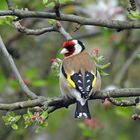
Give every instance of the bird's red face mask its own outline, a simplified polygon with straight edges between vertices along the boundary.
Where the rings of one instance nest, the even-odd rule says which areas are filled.
[[[67,57],[72,55],[75,51],[75,47],[73,46],[75,46],[75,42],[71,40],[64,42],[62,46],[63,49],[62,49],[60,53],[65,55]]]

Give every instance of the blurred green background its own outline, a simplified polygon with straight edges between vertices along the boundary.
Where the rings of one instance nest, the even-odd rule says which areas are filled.
[[[140,137],[139,128],[140,130],[140,122],[131,119],[132,114],[139,112],[133,107],[128,107],[126,108],[113,106],[110,102],[106,101],[103,103],[100,101],[90,101],[90,109],[93,116],[92,120],[78,120],[74,119],[74,113],[75,105],[71,105],[68,109],[62,108],[50,114],[46,122],[48,124],[47,128],[36,134],[34,125],[25,129],[22,120],[19,124],[19,130],[14,130],[9,126],[5,126],[2,116],[6,114],[6,111],[0,111],[0,140],[28,140],[32,139],[37,140],[94,140],[138,140]],[[64,38],[58,33],[51,32],[38,36],[27,35],[17,32],[11,22],[11,18],[8,17],[4,18],[0,17],[0,32],[7,48],[13,57],[16,64],[25,82],[31,90],[39,95],[51,97],[59,96],[61,94],[59,88],[59,78],[51,71],[51,59],[56,58],[64,58],[59,55]],[[136,55],[133,59],[132,56],[140,45],[139,30],[125,30],[119,31],[93,26],[82,26],[76,32],[75,30],[78,25],[76,23],[62,22],[64,27],[73,37],[81,40],[85,44],[88,51],[92,52],[94,48],[99,48],[99,55],[103,55],[105,59],[103,63],[111,62],[111,65],[104,71],[110,74],[102,77],[102,89],[104,89],[140,87],[140,59]],[[128,0],[124,1],[110,0],[86,0],[88,1],[77,0],[73,1],[67,0],[68,3],[63,2],[60,11],[69,14],[75,14],[82,16],[93,18],[109,19],[128,20],[128,14],[126,9],[130,6]],[[9,66],[9,65],[2,54],[0,56],[0,103],[12,103],[16,101],[21,101],[27,99],[21,91]],[[41,11],[52,11],[52,6],[44,6],[43,1],[19,0],[13,0],[14,6],[15,8]],[[51,27],[52,21],[48,19],[25,19],[20,23],[29,28]],[[6,10],[7,6],[5,0],[0,0],[0,10]],[[15,111],[16,114],[24,114],[26,110],[21,110],[19,111]],[[140,7],[139,2],[137,0],[138,11]]]

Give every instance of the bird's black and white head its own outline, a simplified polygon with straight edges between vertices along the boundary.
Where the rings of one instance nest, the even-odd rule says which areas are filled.
[[[60,53],[65,55],[65,57],[67,57],[71,56],[76,55],[82,52],[85,48],[82,42],[78,40],[69,40],[65,42],[64,42],[62,46],[63,48]]]

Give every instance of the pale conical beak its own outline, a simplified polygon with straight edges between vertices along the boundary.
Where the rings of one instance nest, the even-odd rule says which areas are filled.
[[[60,53],[60,54],[64,54],[68,53],[68,50],[65,48],[63,48]]]

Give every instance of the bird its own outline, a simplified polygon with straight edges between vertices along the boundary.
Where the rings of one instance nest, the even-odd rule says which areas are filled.
[[[87,51],[84,44],[79,40],[73,39],[69,40],[68,40],[63,43],[61,52],[60,53],[64,55],[64,58],[60,67],[60,76],[59,80],[60,86],[60,90],[63,96],[67,98],[67,97],[71,96],[75,98],[76,100],[76,108],[74,117],[77,118],[82,118],[91,119],[91,116],[88,105],[88,101],[92,93],[94,93],[99,90],[100,90],[101,86],[101,78],[99,73],[97,69],[96,63],[95,63],[90,55]]]

